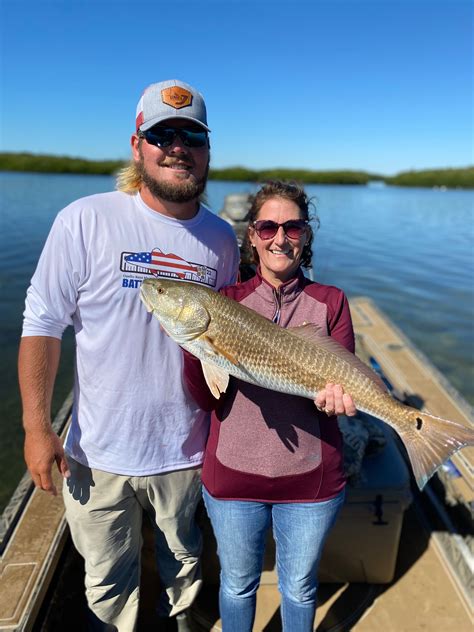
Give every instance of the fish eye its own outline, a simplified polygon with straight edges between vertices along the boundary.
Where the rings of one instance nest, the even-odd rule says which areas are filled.
[[[157,290],[158,293],[160,294],[164,293],[164,289],[162,287],[158,287]]]

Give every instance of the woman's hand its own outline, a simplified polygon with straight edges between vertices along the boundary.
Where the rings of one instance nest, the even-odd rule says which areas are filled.
[[[329,383],[325,388],[319,392],[315,400],[315,404],[318,410],[323,411],[329,416],[338,415],[355,416],[357,411],[354,403],[350,394],[346,393],[341,385]]]

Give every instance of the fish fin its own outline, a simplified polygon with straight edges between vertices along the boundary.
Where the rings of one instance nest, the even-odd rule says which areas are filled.
[[[357,370],[375,382],[385,392],[387,392],[387,386],[377,373],[355,355],[333,338],[325,334],[321,328],[313,324],[308,324],[298,327],[285,329],[290,333],[304,339],[310,344],[316,345],[344,360]]]
[[[204,376],[207,384],[211,392],[216,399],[219,399],[220,395],[226,391],[229,381],[229,375],[225,370],[207,362],[201,361]]]
[[[474,444],[474,429],[456,422],[443,419],[415,409],[411,409],[411,417],[413,422],[408,431],[400,432],[396,426],[394,427],[399,433],[407,452],[418,487],[421,491],[426,483],[441,465],[463,447]]]
[[[236,366],[240,365],[237,359],[228,352],[222,348],[215,344],[214,340],[207,335],[203,336],[203,337],[216,355],[220,355],[226,358],[230,362]]]
[[[202,328],[197,328],[192,330],[184,331],[177,331],[171,332],[167,330],[166,326],[160,323],[163,329],[170,338],[180,345],[186,344],[191,342],[198,338],[202,335]]]

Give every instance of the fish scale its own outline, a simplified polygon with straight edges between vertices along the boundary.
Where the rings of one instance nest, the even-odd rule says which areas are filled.
[[[141,298],[147,308],[160,322],[167,333],[183,347],[201,360],[206,378],[213,394],[222,391],[220,384],[227,384],[229,375],[268,389],[312,399],[329,383],[340,384],[346,393],[350,393],[357,408],[386,422],[398,433],[406,448],[418,487],[422,488],[438,467],[458,450],[467,445],[474,445],[474,429],[452,421],[442,419],[402,404],[389,394],[380,378],[366,365],[331,338],[320,334],[310,325],[292,329],[284,329],[247,307],[202,285],[161,279],[146,279],[141,286]]]

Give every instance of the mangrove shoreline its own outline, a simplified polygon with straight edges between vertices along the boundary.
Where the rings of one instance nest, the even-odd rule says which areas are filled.
[[[393,176],[389,176],[361,171],[344,170],[324,171],[316,171],[301,169],[278,168],[261,170],[250,169],[240,166],[210,169],[209,177],[213,180],[245,182],[261,182],[271,179],[293,180],[305,184],[322,184],[365,185],[371,182],[379,182],[389,185],[413,187],[428,187],[474,189],[474,165],[463,168],[446,168],[400,172]],[[72,157],[26,153],[0,152],[0,171],[13,171],[45,173],[100,175],[112,175],[125,165],[125,161],[114,160],[98,161]]]

